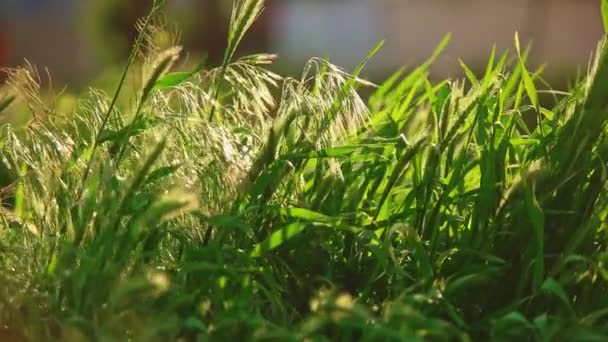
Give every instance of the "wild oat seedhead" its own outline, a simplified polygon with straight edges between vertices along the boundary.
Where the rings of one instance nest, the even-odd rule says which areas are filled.
[[[15,95],[19,97],[22,102],[26,104],[32,117],[31,124],[33,125],[48,117],[51,110],[42,98],[40,93],[41,87],[41,77],[36,67],[26,61],[26,66],[12,69],[8,68],[4,69],[4,71],[7,75],[7,79],[6,83]]]
[[[369,85],[369,83],[353,77],[340,68],[320,58],[313,58],[305,65],[300,82],[302,86],[298,88],[299,93],[307,94],[307,99],[302,101],[310,106],[307,111],[311,117],[311,122],[315,125],[314,129],[317,148],[322,148],[332,143],[343,143],[345,138],[355,133],[362,125],[369,113],[368,108],[357,92],[357,87],[361,85]]]

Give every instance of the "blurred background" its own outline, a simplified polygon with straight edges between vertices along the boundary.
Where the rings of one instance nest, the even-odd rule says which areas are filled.
[[[306,60],[313,56],[328,57],[335,63],[349,68],[357,64],[380,39],[387,39],[386,46],[366,71],[369,77],[378,79],[404,65],[413,65],[427,58],[447,31],[453,33],[452,42],[433,68],[434,76],[440,77],[460,75],[458,57],[475,70],[483,68],[494,43],[499,50],[512,49],[514,32],[518,31],[523,44],[532,41],[531,64],[536,65],[548,63],[546,78],[564,80],[579,68],[584,69],[603,32],[598,0],[266,0],[266,10],[243,43],[241,52],[271,52],[280,54],[278,68],[297,75]],[[0,0],[0,66],[13,66],[23,64],[25,59],[41,68],[48,68],[55,84],[77,89],[125,58],[135,34],[134,22],[148,11],[151,0]],[[225,44],[232,0],[167,0],[167,20],[170,25],[176,25],[182,33],[181,42],[192,57],[208,53],[210,63],[215,64],[220,60]]]

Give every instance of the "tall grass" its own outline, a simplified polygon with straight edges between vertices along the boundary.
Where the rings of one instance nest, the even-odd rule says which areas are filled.
[[[53,101],[40,95],[37,73],[33,67],[11,70],[0,101],[2,114],[28,109],[31,120],[21,125],[5,123],[0,129],[2,205],[0,213],[0,339],[27,340],[258,340],[604,340],[608,337],[607,200],[605,193],[608,153],[605,124],[608,119],[608,48],[602,40],[586,76],[566,93],[554,92],[556,106],[544,108],[537,99],[541,73],[528,69],[516,35],[514,55],[492,53],[483,76],[475,74],[462,63],[466,79],[429,80],[429,68],[448,42],[448,35],[429,60],[413,70],[401,69],[379,86],[361,79],[359,74],[380,45],[351,74],[317,57],[305,65],[301,78],[282,77],[265,69],[275,56],[262,54],[235,59],[237,46],[263,7],[262,0],[245,0],[235,3],[225,58],[219,68],[174,71],[180,48],[157,45],[153,37],[160,0],[140,26],[141,34],[113,96],[92,89],[69,114],[61,113]],[[127,82],[141,85],[138,93],[121,93]],[[360,87],[374,88],[368,100],[358,96]],[[120,95],[132,97],[130,107],[116,105]],[[537,118],[532,127],[523,120],[528,115]]]

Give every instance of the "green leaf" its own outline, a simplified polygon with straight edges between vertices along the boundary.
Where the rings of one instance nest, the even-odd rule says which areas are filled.
[[[125,143],[126,139],[140,134],[146,130],[155,126],[160,122],[156,119],[150,118],[145,118],[140,116],[132,124],[117,130],[105,129],[100,132],[98,139],[98,144],[101,144],[105,142],[113,142],[119,144]]]
[[[543,116],[549,120],[553,120],[555,116],[555,114],[551,111],[547,109],[541,107],[540,112]]]
[[[479,287],[480,285],[487,284],[489,279],[492,279],[487,274],[483,273],[474,273],[461,276],[449,281],[445,289],[445,294],[448,298],[456,295],[461,294],[465,291],[475,287]]]
[[[156,88],[157,83],[171,68],[175,62],[178,58],[182,48],[174,47],[164,51],[160,54],[159,59],[155,64],[154,68],[143,88],[140,100],[140,107],[148,98],[152,90]]]
[[[562,286],[562,285],[552,278],[547,278],[541,286],[541,290],[545,293],[553,296],[559,299],[561,303],[570,313],[574,315],[574,310],[566,292]]]
[[[517,323],[523,326],[528,327],[532,327],[532,325],[524,315],[517,311],[514,311],[507,314],[500,319],[501,321]]]
[[[334,217],[322,214],[318,212],[311,210],[303,208],[280,208],[279,213],[283,216],[295,219],[306,221],[311,223],[315,226],[328,227],[335,229],[345,230],[353,232],[357,232],[361,230],[356,227],[348,225],[344,223],[342,217]]]
[[[608,307],[606,307],[593,312],[589,314],[582,319],[581,320],[582,323],[590,325],[594,325],[597,324],[597,321],[603,319],[608,316]]]
[[[516,30],[514,37],[514,42],[517,55],[521,58],[521,52],[519,36],[517,31]]]
[[[259,257],[268,252],[277,248],[287,241],[291,239],[301,233],[305,228],[304,224],[300,223],[293,223],[272,233],[270,236],[260,243],[256,245],[251,253],[251,257]]]
[[[485,79],[487,83],[489,79],[490,79],[495,66],[494,63],[495,63],[496,53],[496,46],[493,46],[486,68],[484,75],[484,81]]]
[[[170,166],[162,167],[155,170],[148,175],[144,183],[144,185],[149,185],[154,183],[161,179],[162,179],[174,173],[180,168],[182,164],[181,163],[176,165]]]
[[[389,96],[389,93],[397,83],[404,73],[405,71],[405,67],[403,67],[393,74],[378,88],[370,98],[370,102],[374,108],[375,107],[379,106],[382,102],[387,100]]]
[[[365,67],[370,60],[381,50],[385,43],[385,40],[381,40],[366,56],[360,63],[355,70],[354,70],[352,75],[356,78],[357,77],[358,77]]]
[[[193,71],[189,72],[179,72],[169,73],[158,79],[153,87],[158,90],[163,90],[181,85],[182,84],[190,79],[199,72],[203,69],[204,62],[200,62],[197,66]]]
[[[478,81],[472,70],[469,69],[464,62],[460,58],[459,61],[461,67],[465,73],[469,81],[472,85],[475,85]]]
[[[203,220],[208,222],[209,224],[219,228],[232,230],[235,229],[241,232],[247,232],[251,231],[251,227],[244,222],[241,217],[229,215],[218,215],[220,216],[215,216],[207,218],[206,217],[202,217]]]
[[[449,43],[453,34],[449,33],[444,36],[444,37],[438,45],[429,59],[425,64],[432,64],[439,56],[445,49]]]
[[[515,146],[534,145],[535,145],[541,142],[537,139],[519,138],[511,138],[510,141],[511,145]]]
[[[336,220],[335,218],[304,208],[282,208],[278,211],[282,214],[281,215],[293,218],[301,219],[306,221],[317,222],[331,222]]]
[[[190,316],[190,317],[186,319],[185,324],[186,327],[193,330],[198,331],[204,332],[207,331],[208,327],[200,320],[196,317],[194,316]]]
[[[112,141],[112,142],[116,141],[120,139],[124,133],[124,129],[119,130],[105,129],[99,133],[98,141],[100,144],[108,141]]]
[[[517,311],[513,311],[496,320],[494,324],[494,334],[500,336],[508,336],[513,340],[527,336],[531,336],[534,331],[534,325],[528,321],[524,315]]]
[[[537,112],[541,111],[540,110],[538,97],[535,85],[529,73],[526,68],[524,60],[521,53],[520,43],[518,34],[516,31],[514,39],[515,46],[517,53],[520,67],[522,71],[522,81],[526,92],[532,104]]]
[[[190,79],[193,75],[193,73],[187,72],[173,72],[175,73],[170,73],[157,80],[154,86],[155,89],[163,90],[164,89],[174,87],[179,85]]]
[[[198,199],[195,194],[180,191],[178,190],[174,190],[156,199],[149,208],[147,208],[144,214],[144,218],[148,226],[154,226],[160,222],[172,219],[186,213],[192,212],[198,209],[199,205]]]
[[[387,147],[395,146],[397,143],[376,143],[374,144],[346,145],[342,146],[331,147],[316,151],[301,153],[287,154],[280,156],[280,160],[316,159],[327,158],[341,158],[351,157],[351,155],[358,151],[362,154],[372,154],[379,155]]]
[[[540,110],[538,97],[535,85],[527,70],[524,69],[522,75],[522,81],[523,79],[525,89],[529,99],[536,110],[538,113]],[[522,63],[522,69],[523,67],[523,60]]]

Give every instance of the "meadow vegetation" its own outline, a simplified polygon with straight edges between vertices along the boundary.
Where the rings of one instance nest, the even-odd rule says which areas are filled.
[[[304,67],[300,78],[284,77],[268,70],[275,57],[266,53],[236,58],[238,45],[263,7],[262,0],[243,0],[235,2],[223,64],[215,68],[198,67],[180,72],[180,51],[159,18],[163,1],[156,1],[150,15],[139,23],[140,36],[112,95],[92,88],[66,111],[60,96],[41,95],[38,72],[31,66],[11,70],[0,94],[0,196],[0,339],[85,341],[132,340],[320,340],[409,341],[532,340],[605,341],[608,337],[608,197],[605,190],[608,173],[608,46],[602,40],[587,71],[567,92],[554,91],[542,82],[541,70],[529,70],[526,63],[528,49],[521,49],[516,34],[512,53],[491,52],[484,74],[475,74],[462,63],[465,79],[430,80],[429,68],[448,42],[448,35],[428,61],[413,69],[402,68],[382,84],[371,84],[360,75],[382,44],[376,46],[354,71],[347,72],[323,59],[313,58]],[[541,105],[538,94],[550,94],[555,102],[548,109]],[[27,113],[27,120],[17,122],[6,119],[11,112]],[[359,96],[362,88],[374,90],[370,97]]]

